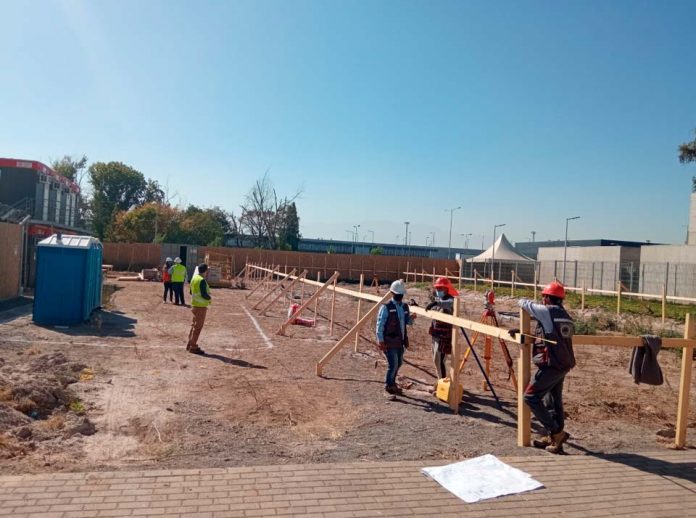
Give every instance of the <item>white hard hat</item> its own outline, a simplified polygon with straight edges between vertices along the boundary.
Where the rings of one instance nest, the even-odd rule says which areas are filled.
[[[406,288],[405,284],[403,280],[397,280],[392,283],[390,287],[390,291],[395,294],[402,295],[406,295]]]
[[[172,262],[172,258],[171,257],[167,257],[165,261],[166,262]]]
[[[178,257],[177,256],[174,260],[175,263],[180,263],[182,262],[180,258]]]

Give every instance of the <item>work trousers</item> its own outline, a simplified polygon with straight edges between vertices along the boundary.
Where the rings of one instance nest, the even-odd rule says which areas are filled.
[[[187,350],[194,350],[198,348],[198,339],[205,322],[207,311],[207,307],[194,307],[191,308],[193,316],[193,319],[189,335],[187,346]]]
[[[445,365],[446,354],[442,352],[451,341],[445,338],[432,338],[432,349],[433,359],[437,372],[438,380],[447,377],[446,363]]]
[[[175,299],[175,305],[185,305],[184,292],[184,282],[172,282],[172,288],[174,293]]]
[[[399,369],[403,363],[404,347],[399,347],[397,348],[387,348],[384,353],[386,357],[388,366],[386,376],[385,387],[392,387],[396,385],[396,379]]]
[[[564,414],[562,396],[564,379],[567,372],[551,367],[541,366],[526,388],[524,396],[525,401],[529,406],[532,412],[549,434],[556,434],[564,429]]]
[[[167,301],[167,297],[169,294],[169,301],[172,302],[173,300],[173,296],[174,292],[171,281],[165,281],[167,282],[163,282],[164,290],[163,299],[165,303]]]

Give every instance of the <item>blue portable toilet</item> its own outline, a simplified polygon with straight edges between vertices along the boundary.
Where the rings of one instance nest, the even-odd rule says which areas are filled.
[[[102,245],[98,239],[90,236],[83,236],[55,234],[37,243],[36,277],[33,313],[33,321],[39,324],[60,325],[70,325],[79,324],[89,319],[93,310],[101,306],[102,280]]]

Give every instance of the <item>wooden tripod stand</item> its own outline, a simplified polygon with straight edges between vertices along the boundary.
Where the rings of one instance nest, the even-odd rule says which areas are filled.
[[[517,382],[513,366],[513,361],[506,344],[502,338],[498,338],[499,345],[508,369],[508,379],[512,381],[513,388],[517,391]],[[491,370],[493,350],[493,337],[485,335],[484,340],[484,349],[485,371],[489,379]],[[480,323],[500,327],[494,307],[494,303],[486,302],[485,309],[480,319]],[[471,348],[475,345],[480,333],[475,331],[471,340],[471,344],[467,349],[460,364],[460,371],[462,370],[471,352]],[[489,390],[489,387],[484,379],[482,383],[482,390]]]

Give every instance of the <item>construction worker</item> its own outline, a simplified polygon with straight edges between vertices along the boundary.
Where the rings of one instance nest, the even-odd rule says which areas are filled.
[[[167,303],[167,297],[169,294],[169,302],[173,302],[174,293],[171,280],[171,275],[169,271],[173,264],[171,257],[167,257],[165,262],[162,268],[162,278],[164,289],[163,299],[165,304]]]
[[[383,352],[386,357],[388,366],[386,374],[385,391],[391,396],[403,394],[396,382],[398,371],[402,364],[404,352],[409,344],[407,326],[412,324],[415,316],[410,314],[409,306],[402,302],[407,290],[405,284],[402,279],[391,283],[390,290],[393,299],[381,306],[377,318],[376,332],[379,350]]]
[[[169,272],[171,276],[172,287],[175,295],[175,305],[185,305],[184,290],[184,284],[186,280],[187,272],[186,267],[182,264],[182,260],[177,256],[174,260],[174,265],[170,268]]]
[[[432,338],[432,348],[433,360],[437,373],[438,379],[446,378],[447,374],[445,360],[447,355],[451,354],[452,329],[452,325],[447,323],[436,320],[432,320],[429,332]],[[454,298],[458,296],[458,292],[452,285],[450,280],[445,277],[440,277],[434,282],[435,294],[435,299],[426,306],[426,310],[437,310],[449,315],[453,315]]]
[[[563,306],[566,291],[561,283],[553,281],[542,290],[543,304],[538,304],[528,299],[519,299],[519,306],[535,318],[537,322],[535,334],[537,338],[532,347],[533,361],[539,368],[525,390],[524,398],[535,416],[547,430],[547,435],[539,439],[533,441],[534,447],[543,448],[552,453],[563,453],[563,445],[570,436],[564,429],[564,415],[562,395],[565,376],[576,365],[572,344],[572,337],[574,333],[574,322]],[[511,334],[515,334],[519,330],[511,330]]]
[[[191,304],[191,308],[193,315],[193,319],[189,335],[187,346],[187,351],[194,354],[205,355],[204,351],[198,346],[198,339],[206,318],[207,308],[212,302],[209,287],[206,280],[208,273],[208,265],[204,263],[197,266],[197,273],[192,278],[190,284],[190,292],[192,297]]]

